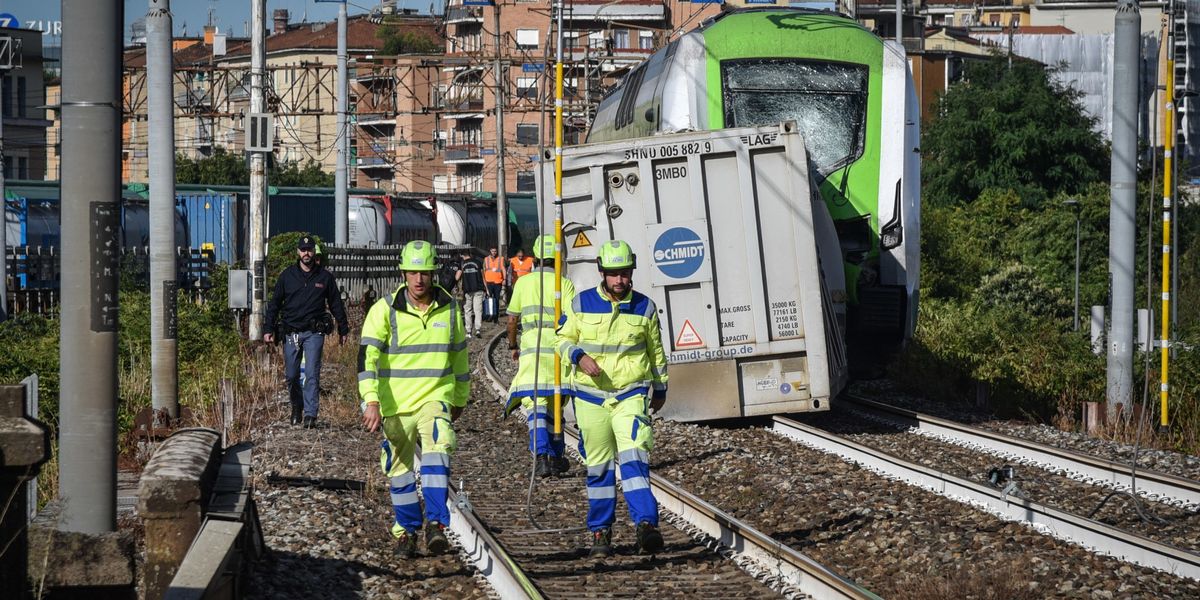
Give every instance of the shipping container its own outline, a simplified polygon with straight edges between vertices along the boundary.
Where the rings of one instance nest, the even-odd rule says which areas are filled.
[[[230,264],[237,262],[241,257],[239,250],[245,231],[238,218],[238,197],[234,194],[177,194],[176,199],[177,207],[185,223],[188,234],[186,243],[181,239],[179,244],[213,252],[215,262]]]
[[[810,175],[805,144],[792,121],[777,126],[696,132],[584,145],[563,150],[563,202],[567,273],[579,291],[599,284],[595,261],[600,244],[617,239],[628,241],[636,253],[635,289],[652,298],[659,308],[663,340],[670,364],[670,397],[663,416],[689,421],[827,409],[848,380],[845,350],[846,286],[834,223]],[[553,216],[552,193],[544,193],[546,215]],[[553,163],[547,161],[544,181],[553,182]]]

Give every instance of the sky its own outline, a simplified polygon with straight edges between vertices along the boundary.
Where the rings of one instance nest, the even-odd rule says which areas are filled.
[[[251,0],[172,0],[171,5],[174,31],[177,36],[183,36],[185,26],[187,36],[198,36],[209,19],[209,10],[213,10],[213,18],[220,31],[234,37],[248,36],[248,26],[251,16]],[[61,21],[61,2],[57,0],[0,0],[0,16],[8,14],[20,21],[22,27],[34,26],[46,30],[40,23]],[[331,21],[336,19],[338,10],[337,3],[312,0],[266,0],[266,26],[270,29],[273,10],[281,8],[289,9],[292,22],[300,21],[306,14],[308,21]],[[124,0],[125,24],[122,38],[127,43],[130,37],[130,26],[136,19],[145,15],[148,5],[148,0]],[[346,11],[351,15],[365,13],[379,4],[379,0],[349,0]],[[415,8],[424,14],[429,12],[432,0],[398,0],[397,7]],[[439,13],[442,2],[438,0],[435,4]]]

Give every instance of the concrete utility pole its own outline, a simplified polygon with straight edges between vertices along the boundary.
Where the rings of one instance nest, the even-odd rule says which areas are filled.
[[[506,192],[504,109],[505,98],[504,91],[506,80],[506,75],[502,69],[501,54],[501,28],[499,0],[495,0],[494,9],[494,36],[496,51],[494,63],[496,128],[497,186],[496,204],[497,218],[497,242],[499,256],[506,260],[507,256],[508,236],[507,218],[508,208]]]
[[[1137,87],[1139,66],[1140,16],[1137,2],[1125,0],[1118,5],[1115,20],[1114,81],[1110,221],[1110,242],[1109,247],[1111,312],[1107,356],[1107,405],[1109,418],[1116,416],[1120,407],[1131,408],[1132,392],[1132,366],[1134,282],[1137,143],[1137,120],[1138,110]]]
[[[148,107],[149,126],[148,130],[150,197],[150,255],[152,404],[155,411],[165,411],[173,419],[179,416],[177,376],[177,276],[174,198],[175,190],[173,91],[172,19],[169,0],[149,0],[146,22]]]
[[[253,270],[253,288],[248,333],[250,340],[262,340],[263,322],[266,288],[266,224],[265,211],[267,186],[264,154],[260,152],[250,152],[250,186],[249,260]],[[265,112],[264,92],[265,44],[265,0],[251,0],[252,9],[251,56],[251,93],[250,112],[258,114]],[[247,124],[247,141],[250,134]]]
[[[63,508],[59,527],[67,532],[102,533],[116,530],[116,451],[118,280],[121,180],[122,42],[124,3],[119,0],[62,0],[62,13],[66,34],[62,41],[62,148],[61,215],[60,434],[59,482]]]
[[[896,0],[896,43],[903,49],[903,0]]]
[[[348,94],[347,50],[347,11],[345,1],[339,3],[337,39],[337,76],[336,127],[338,132],[336,140],[337,162],[335,172],[335,240],[337,244],[348,244],[348,202],[347,191],[348,185],[347,168],[350,133],[347,120]]]

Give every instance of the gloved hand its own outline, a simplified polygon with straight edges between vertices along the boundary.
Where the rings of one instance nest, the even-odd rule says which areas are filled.
[[[503,416],[506,418],[510,416],[521,404],[520,399],[511,396],[505,400],[503,411]]]
[[[664,405],[666,400],[666,390],[655,390],[652,395],[650,406],[649,406],[651,413],[655,414],[659,412]]]

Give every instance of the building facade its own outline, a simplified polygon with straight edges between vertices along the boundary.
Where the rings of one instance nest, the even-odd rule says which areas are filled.
[[[4,175],[6,179],[43,180],[47,174],[47,131],[52,123],[47,117],[45,82],[47,75],[43,69],[41,31],[25,29],[0,28],[0,117],[3,121],[3,151]]]

